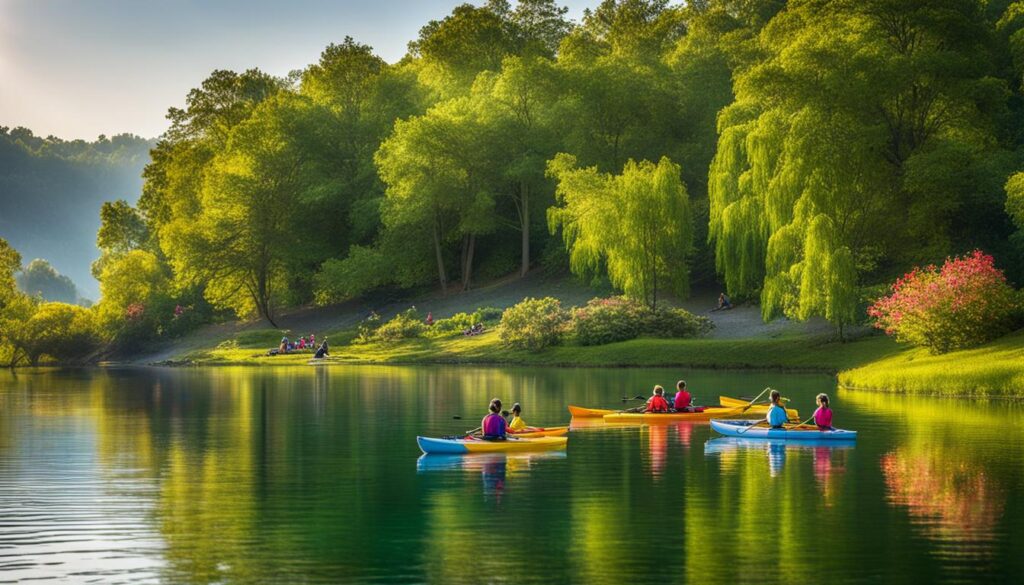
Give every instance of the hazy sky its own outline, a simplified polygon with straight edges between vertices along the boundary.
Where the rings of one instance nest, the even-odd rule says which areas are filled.
[[[444,17],[461,0],[0,0],[0,126],[27,126],[37,134],[86,139],[126,132],[154,138],[166,128],[165,113],[169,106],[182,106],[185,94],[216,68],[242,70],[256,66],[278,76],[315,62],[326,44],[340,41],[347,35],[371,46],[390,63],[401,57],[423,23]],[[576,19],[585,7],[596,5],[599,0],[562,0]]]

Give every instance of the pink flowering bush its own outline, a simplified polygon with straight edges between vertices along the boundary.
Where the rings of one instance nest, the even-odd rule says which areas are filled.
[[[874,325],[899,341],[927,347],[934,354],[978,345],[1007,333],[1013,326],[1018,310],[1018,296],[1008,284],[1002,271],[995,267],[993,257],[977,250],[967,256],[948,258],[941,268],[931,265],[924,268],[916,268],[895,282],[889,295],[878,299],[868,309],[868,315],[874,319]]]

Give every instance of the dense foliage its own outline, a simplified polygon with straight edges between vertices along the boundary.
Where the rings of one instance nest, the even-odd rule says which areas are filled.
[[[978,248],[989,250],[1015,283],[1024,278],[1024,90],[1024,2],[861,0],[706,0],[675,5],[666,0],[604,0],[574,23],[554,0],[488,0],[480,5],[465,4],[422,28],[403,59],[391,64],[351,37],[325,48],[318,61],[283,79],[258,71],[215,71],[168,113],[171,125],[152,150],[137,206],[119,200],[103,205],[97,243],[103,255],[92,266],[104,292],[95,316],[104,338],[128,345],[170,335],[221,316],[260,317],[273,323],[282,308],[314,302],[324,304],[382,292],[469,289],[482,279],[529,273],[543,257],[546,270],[569,271],[611,283],[624,296],[654,308],[665,293],[686,296],[690,283],[722,280],[729,294],[760,299],[764,319],[825,317],[839,328],[862,321],[864,292],[920,264]],[[18,144],[19,157],[58,153],[71,161],[68,144],[5,129],[3,145]],[[134,138],[120,137],[88,146],[103,160],[129,160]],[[654,320],[681,326],[637,335],[688,334],[697,325],[677,315]],[[609,331],[592,333],[594,340],[631,335],[609,314]],[[512,344],[542,345],[558,338],[533,332]],[[436,331],[457,331],[467,320],[461,316]],[[402,321],[391,328],[399,336],[416,328]],[[367,323],[367,336],[383,324]]]
[[[1010,330],[1020,309],[1017,294],[1007,283],[1003,272],[996,268],[992,257],[976,250],[970,256],[950,258],[940,267],[930,265],[924,268],[915,268],[893,284],[891,294],[876,301],[868,310],[868,314],[875,319],[875,326],[894,336],[897,340],[927,347],[933,354],[975,346],[998,337]]]
[[[558,300],[550,297],[540,299],[528,298],[504,311],[501,320],[499,334],[502,343],[510,347],[538,351],[559,342],[568,316]]]

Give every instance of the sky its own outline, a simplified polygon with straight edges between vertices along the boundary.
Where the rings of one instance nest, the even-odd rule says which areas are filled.
[[[349,36],[372,47],[388,62],[398,61],[421,26],[432,19],[441,19],[463,0],[0,0],[0,126],[26,126],[38,135],[92,140],[101,134],[131,133],[154,138],[167,128],[165,115],[169,106],[182,106],[188,90],[197,86],[214,69],[244,70],[255,67],[278,76],[314,63],[325,46]],[[562,0],[560,4],[570,7],[570,17],[578,20],[584,8],[595,6],[599,0]]]

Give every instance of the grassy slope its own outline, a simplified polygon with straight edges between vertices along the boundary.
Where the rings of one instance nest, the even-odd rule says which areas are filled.
[[[907,349],[852,370],[841,372],[838,380],[843,387],[910,393],[955,395],[1004,396],[1024,397],[1024,331],[1019,331],[981,347],[933,356],[923,349]]]
[[[898,351],[896,345],[885,337],[870,337],[847,343],[824,342],[819,339],[800,337],[769,339],[640,339],[600,346],[557,346],[537,353],[507,349],[500,344],[497,333],[491,331],[479,336],[409,340],[391,345],[378,344],[335,345],[332,353],[335,360],[348,363],[459,363],[582,366],[680,366],[715,368],[771,368],[834,372],[860,365]],[[222,349],[198,352],[184,357],[202,363],[241,364],[264,364],[305,363],[311,355],[307,353],[284,356],[264,357],[261,344],[252,348]]]

